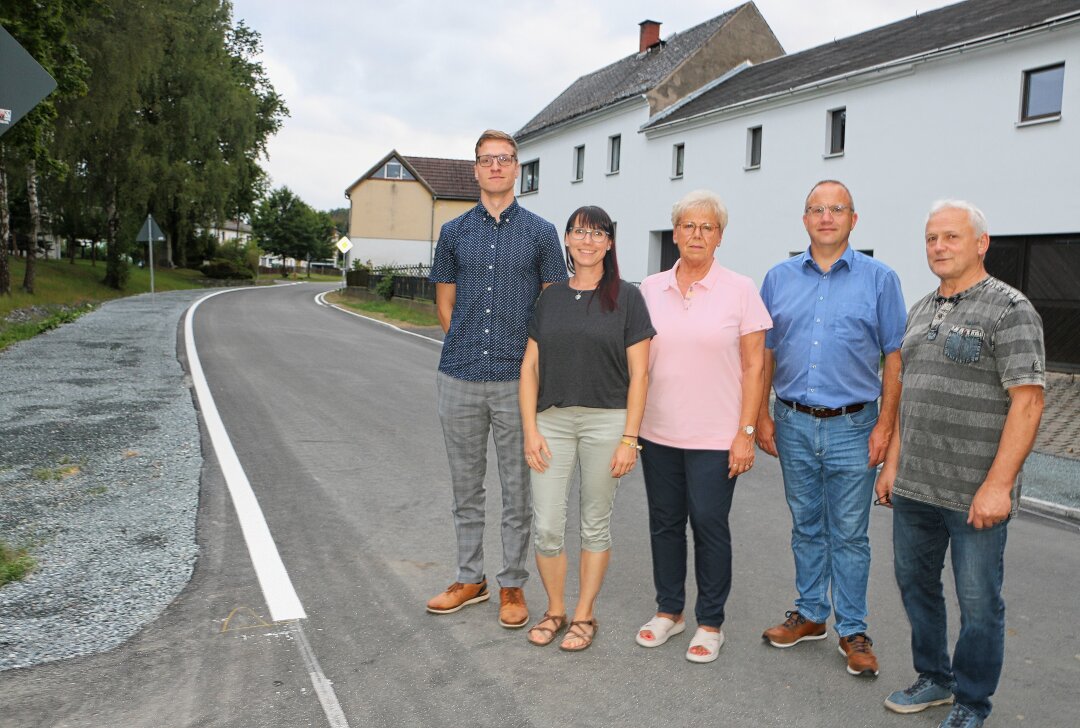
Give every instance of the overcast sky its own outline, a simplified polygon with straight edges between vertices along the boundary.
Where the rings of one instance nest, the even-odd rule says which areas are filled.
[[[318,210],[347,206],[343,190],[393,148],[406,155],[469,158],[477,135],[489,126],[514,133],[578,77],[638,51],[638,22],[649,19],[661,22],[661,38],[686,29],[738,5],[738,0],[468,0],[459,3],[440,0],[300,0],[290,3],[261,0],[233,0],[234,14],[263,36],[263,63],[277,91],[283,95],[292,114],[269,145],[270,159],[266,164],[274,187],[286,185]],[[789,54],[952,3],[947,0],[755,0],[758,8]]]

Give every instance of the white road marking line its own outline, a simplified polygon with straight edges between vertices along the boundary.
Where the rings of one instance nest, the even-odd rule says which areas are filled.
[[[347,314],[367,320],[387,327],[395,330],[401,333],[411,335],[442,346],[443,342],[441,340],[430,337],[414,332],[406,330],[389,323],[345,309],[338,305],[325,302],[324,296],[330,292],[325,292],[315,296],[315,302],[321,305],[330,307]]]
[[[316,694],[322,706],[331,728],[349,728],[349,724],[337,699],[330,680],[324,675],[311,646],[302,627],[302,623],[297,621],[289,624],[290,629],[296,637],[302,659],[311,679]]]
[[[217,292],[199,299],[187,311],[185,323],[185,342],[189,368],[210,437],[233,501],[257,576],[273,621],[296,620],[288,622],[287,628],[296,638],[300,653],[318,699],[331,728],[350,728],[330,681],[324,674],[299,620],[307,616],[301,604],[271,536],[264,517],[218,413],[203,372],[194,342],[193,321],[196,309],[204,301],[217,295],[243,289],[231,289]]]
[[[260,290],[256,289],[231,289],[212,293],[194,302],[187,311],[184,329],[186,350],[191,376],[206,426],[234,505],[256,574],[273,621],[281,621],[307,617],[285,568],[248,479],[240,463],[218,412],[201,366],[193,335],[193,319],[199,305],[211,297],[238,290]]]

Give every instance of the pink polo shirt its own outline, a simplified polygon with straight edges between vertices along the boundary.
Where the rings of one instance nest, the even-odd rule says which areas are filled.
[[[649,387],[640,435],[652,442],[684,449],[728,450],[739,427],[748,423],[740,423],[742,374],[740,336],[772,328],[772,321],[752,280],[714,262],[705,278],[691,285],[685,299],[679,290],[675,275],[680,260],[675,268],[645,278],[640,287],[657,333],[650,346]]]

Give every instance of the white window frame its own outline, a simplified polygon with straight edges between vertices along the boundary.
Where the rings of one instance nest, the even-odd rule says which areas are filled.
[[[672,156],[671,179],[680,179],[684,176],[685,170],[685,143],[681,142],[674,144],[672,148]]]
[[[761,124],[747,129],[746,158],[744,170],[748,171],[761,168],[762,145],[763,141],[763,128]],[[755,149],[757,158],[755,162]]]
[[[536,193],[539,189],[539,159],[538,158],[521,163],[521,173],[519,183],[519,194],[523,195]],[[526,182],[529,180],[533,181],[531,187],[526,188]],[[531,166],[533,169],[531,174],[527,171]]]
[[[612,175],[619,174],[621,167],[621,134],[615,134],[608,137],[608,155],[607,174]]]
[[[581,182],[584,178],[585,156],[585,144],[574,146],[572,159],[571,182]]]
[[[843,157],[846,150],[846,106],[831,108],[827,112],[826,119],[825,151],[823,157],[828,158]],[[837,119],[841,120],[843,127],[841,134],[839,150],[835,150],[833,142],[834,134],[834,128]]]

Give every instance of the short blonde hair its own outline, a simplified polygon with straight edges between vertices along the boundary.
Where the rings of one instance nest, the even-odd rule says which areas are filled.
[[[728,212],[726,207],[719,196],[714,192],[702,189],[690,192],[676,203],[672,209],[671,221],[673,226],[677,225],[684,214],[690,209],[702,208],[714,214],[718,221],[721,233],[726,228],[728,221]]]
[[[488,129],[483,132],[476,143],[474,152],[474,156],[479,154],[479,150],[485,141],[503,141],[509,143],[513,150],[516,157],[518,150],[517,141],[509,134],[500,130]]]

